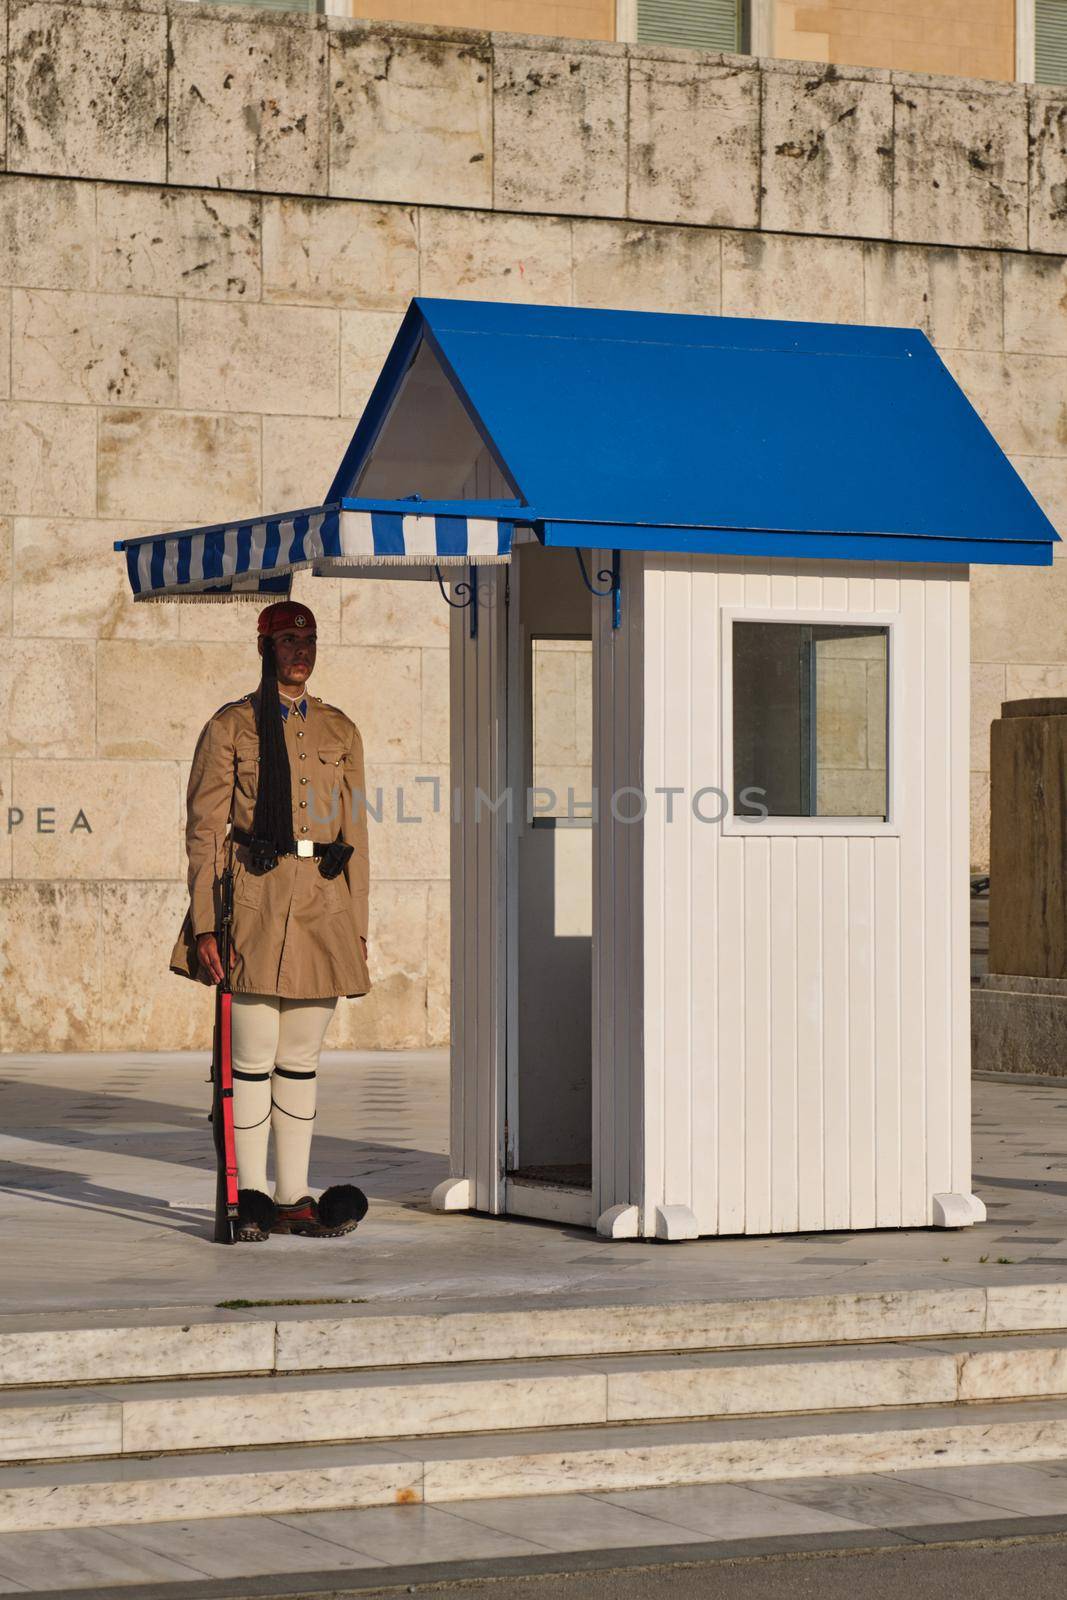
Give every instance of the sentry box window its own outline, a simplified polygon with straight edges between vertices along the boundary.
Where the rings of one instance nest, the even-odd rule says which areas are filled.
[[[732,642],[734,811],[738,819],[817,817],[886,820],[889,814],[887,692],[890,632],[886,627],[734,620]]]

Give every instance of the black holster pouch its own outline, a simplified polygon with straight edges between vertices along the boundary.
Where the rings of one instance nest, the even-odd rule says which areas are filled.
[[[340,874],[353,852],[353,846],[343,842],[340,838],[330,842],[322,851],[319,861],[319,871],[324,878],[330,879],[334,878]]]
[[[257,873],[265,873],[274,869],[279,861],[279,852],[274,842],[268,839],[252,838],[248,846],[250,862],[253,871]]]

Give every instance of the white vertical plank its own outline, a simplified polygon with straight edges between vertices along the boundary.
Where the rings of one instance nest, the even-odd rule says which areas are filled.
[[[852,573],[852,563],[840,561],[822,563],[822,606],[826,611],[847,610],[849,606],[849,584]]]
[[[592,784],[594,795],[593,859],[592,1040],[592,1180],[594,1217],[614,1203],[614,1108],[616,1097],[612,1080],[614,1057],[611,1035],[611,1017],[614,999],[612,977],[616,957],[615,922],[617,883],[610,813],[605,814],[614,757],[613,641],[606,634],[601,606],[592,606],[593,693],[592,698]],[[604,567],[603,552],[595,551],[597,571]]]
[[[873,609],[879,611],[898,612],[900,608],[900,567],[899,563],[880,562],[873,564],[874,582],[874,600]]]
[[[863,838],[849,838],[849,962],[848,966],[849,1012],[849,1128],[851,1183],[851,1227],[872,1228],[875,1224],[874,1070],[875,1066],[874,1012],[874,899],[873,840]]]
[[[740,1233],[746,1228],[745,1200],[747,1132],[746,1121],[745,882],[747,839],[724,836],[720,827],[714,830],[718,867],[715,904],[718,929],[717,962],[715,969],[718,1012],[716,1022],[716,1069],[718,1104],[717,1153],[718,1229],[723,1234]],[[713,622],[716,697],[721,705],[721,661],[726,644],[721,623],[722,609],[741,605],[745,597],[745,578],[743,558],[722,558],[718,563],[718,609]],[[732,771],[720,766],[720,784],[732,802],[734,785]],[[721,763],[723,730],[720,724],[718,750]]]
[[[745,880],[749,840],[721,836],[718,846],[717,916],[719,928],[717,975],[718,1004],[717,1031],[718,1119],[717,1141],[718,1195],[718,1224],[720,1233],[733,1234],[745,1232],[746,1158],[748,1140],[746,1116],[746,1010],[745,997],[746,961]]]
[[[664,1096],[666,1059],[664,1031],[667,996],[667,934],[665,890],[665,830],[647,814],[644,825],[643,910],[644,944],[644,1064],[643,1145],[644,1149],[643,1204],[647,1216],[663,1198],[665,1158]],[[647,794],[663,781],[667,678],[665,669],[666,577],[662,558],[646,559],[643,588],[645,609],[643,701],[659,713],[646,723],[644,742],[644,787]],[[634,801],[628,799],[619,810],[628,815]]]
[[[719,1063],[716,1037],[718,1002],[717,974],[719,941],[717,879],[719,824],[696,820],[690,809],[691,869],[691,938],[692,1162],[692,1207],[701,1232],[718,1232],[718,1129]],[[718,577],[708,558],[694,558],[692,565],[690,652],[691,748],[689,790],[682,803],[690,807],[694,790],[714,784],[725,789],[720,770],[719,715],[721,698],[718,673]],[[703,815],[716,815],[717,805],[702,804]]]
[[[822,1026],[824,1057],[823,1122],[825,1228],[831,1231],[851,1227],[851,1154],[849,1136],[849,1010],[851,990],[846,978],[849,968],[849,839],[835,837],[823,839],[822,853]]]
[[[874,1054],[875,1222],[878,1227],[901,1226],[900,1057],[901,1000],[900,979],[900,852],[897,838],[885,838],[874,840]]]
[[[821,609],[823,604],[823,581],[821,564],[816,562],[797,561],[797,572],[796,605],[798,609]]]
[[[970,741],[970,656],[969,571],[963,568],[949,580],[950,644],[950,737],[947,751],[950,789],[949,847],[950,961],[951,1008],[952,1191],[970,1194],[972,1187],[971,1124],[970,943],[969,867],[970,863],[970,797],[969,793]]]
[[[664,1138],[663,1197],[666,1203],[692,1206],[692,1120],[693,1086],[692,993],[693,983],[691,813],[685,797],[692,792],[692,589],[691,558],[677,555],[664,561],[662,676],[663,693],[662,756],[658,786],[683,788],[680,796],[650,794],[645,830],[662,833],[663,982],[663,1124]]]
[[[770,605],[776,609],[790,610],[796,608],[798,583],[797,574],[798,562],[781,560],[770,562]]]
[[[626,904],[624,961],[617,963],[618,1004],[616,1009],[619,1053],[626,1066],[626,1081],[620,1094],[621,1112],[629,1135],[625,1146],[619,1140],[619,1192],[635,1203],[644,1192],[644,1157],[643,1126],[645,1088],[643,1051],[644,1047],[644,830],[636,826],[621,827],[619,838],[625,868]],[[621,754],[615,767],[618,785],[640,785],[643,780],[643,752],[646,721],[643,694],[645,623],[643,572],[646,560],[644,553],[635,553],[622,559],[625,642],[624,673],[616,678],[617,689],[621,684],[619,720]]]
[[[797,925],[796,932],[797,1037],[796,1042],[797,1080],[797,1170],[798,1198],[797,1227],[805,1231],[823,1228],[825,1212],[823,1188],[824,1140],[823,1117],[824,1087],[823,1033],[822,896],[822,841],[817,838],[802,838],[797,841],[796,882]]]
[[[929,1220],[926,1162],[926,950],[927,943],[924,802],[926,762],[926,585],[921,570],[900,577],[901,613],[893,644],[899,658],[893,681],[899,688],[899,702],[891,712],[893,739],[891,754],[899,769],[896,786],[901,814],[900,865],[901,1078],[900,1083],[901,1175],[901,1216],[903,1225],[922,1225]]]
[[[451,791],[447,797],[450,826],[450,1175],[457,1177],[468,1176],[465,1113],[466,1095],[476,1093],[476,1085],[470,1079],[469,1022],[466,1006],[469,946],[472,932],[466,914],[466,878],[465,833],[461,809],[455,805]],[[450,763],[451,785],[460,788],[466,768],[468,727],[467,719],[466,666],[463,636],[455,612],[450,610]]]
[[[848,605],[850,610],[858,612],[870,612],[874,609],[875,595],[875,565],[870,562],[856,562],[851,564],[851,570],[848,577]]]
[[[796,839],[786,837],[770,841],[770,931],[769,946],[770,1020],[770,1132],[771,1232],[795,1231],[798,1225],[797,1078],[797,897]]]
[[[928,579],[926,587],[924,831],[925,835],[926,951],[925,1019],[927,1070],[927,1194],[951,1190],[952,1176],[952,1117],[951,1094],[952,1043],[951,850],[952,797],[950,779],[951,725],[950,648],[951,615],[947,583]]]
[[[770,839],[744,839],[745,962],[744,983],[745,1028],[745,1233],[767,1233],[771,1224],[770,925],[771,884],[770,877]]]
[[[768,608],[771,604],[771,578],[766,561],[743,557],[744,579],[743,604],[756,608]]]

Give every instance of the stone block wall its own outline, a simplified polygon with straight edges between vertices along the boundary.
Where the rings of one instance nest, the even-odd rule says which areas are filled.
[[[1056,522],[1067,524],[1067,92],[639,47],[352,22],[149,1],[9,0],[7,63],[0,212],[0,821],[13,804],[25,821],[0,837],[0,1049],[184,1048],[207,1043],[210,997],[164,971],[184,903],[181,805],[194,738],[208,714],[257,678],[250,611],[237,606],[133,606],[113,538],[316,502],[329,480],[412,293],[922,326]],[[318,613],[322,647],[313,687],[359,721],[386,816],[373,830],[373,996],[342,1005],[330,1039],[338,1045],[416,1046],[447,1038],[447,825],[439,815],[412,827],[396,822],[396,785],[447,772],[446,610],[433,586],[303,580],[297,590]],[[987,859],[988,724],[1003,695],[1067,693],[1067,561],[1050,570],[974,572],[974,863]],[[94,830],[71,829],[80,808]]]

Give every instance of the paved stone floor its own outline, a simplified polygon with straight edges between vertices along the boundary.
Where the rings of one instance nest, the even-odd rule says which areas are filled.
[[[646,1551],[650,1560],[697,1561],[729,1543],[738,1556],[792,1550],[840,1550],[1050,1534],[1067,1530],[1067,1460],[1020,1466],[985,1466],[826,1478],[654,1489],[620,1493],[452,1502],[446,1507],[420,1505],[267,1517],[246,1517],[0,1535],[0,1593],[110,1591],[128,1586],[304,1574],[316,1582],[293,1580],[299,1594],[334,1585],[324,1575],[407,1584],[455,1581],[471,1574],[470,1563],[484,1563],[479,1576],[503,1578],[543,1570],[546,1557],[592,1551]]]
[[[561,1301],[647,1301],[984,1283],[1056,1281],[1067,1273],[1067,1084],[975,1083],[975,1187],[990,1209],[986,1225],[956,1232],[928,1230],[704,1240],[683,1244],[599,1241],[592,1232],[549,1224],[430,1213],[427,1195],[447,1170],[447,1076],[444,1052],[325,1055],[312,1178],[317,1188],[342,1179],[359,1182],[372,1198],[369,1217],[356,1234],[340,1240],[281,1239],[230,1249],[209,1243],[214,1161],[206,1116],[206,1057],[190,1055],[7,1056],[0,1063],[0,1247],[6,1316],[117,1308],[212,1305],[236,1297],[487,1303],[514,1295]]]

